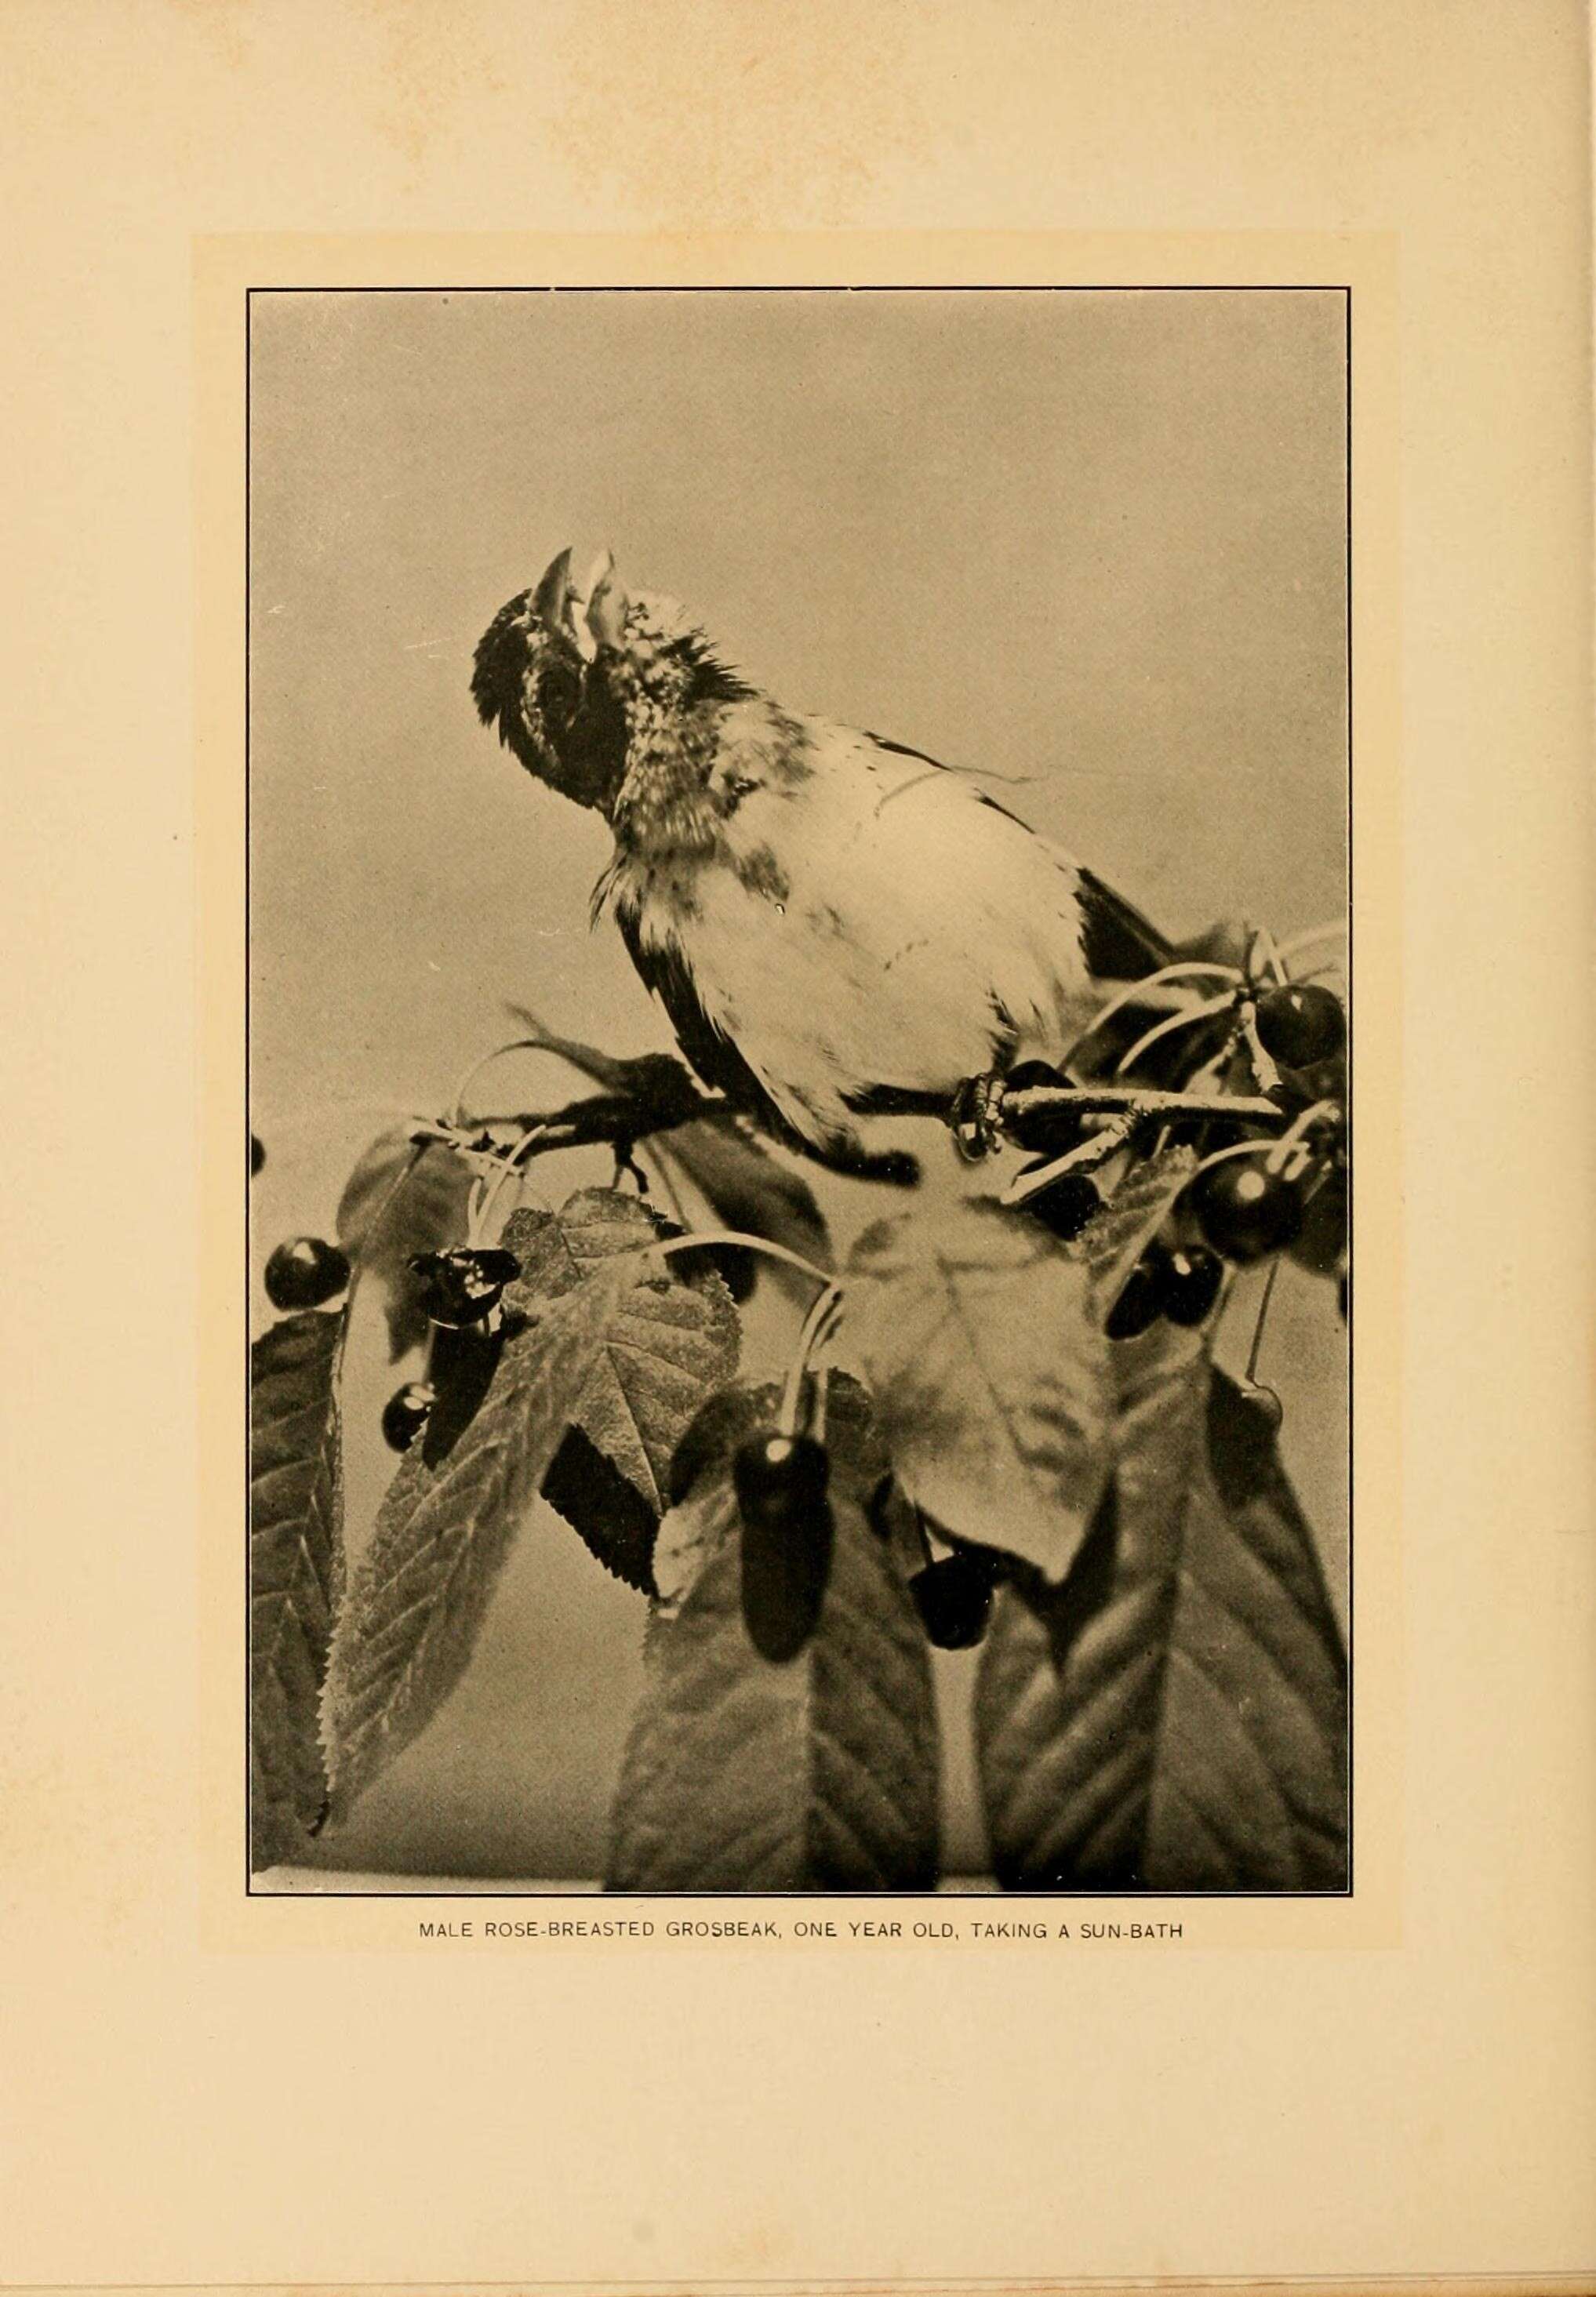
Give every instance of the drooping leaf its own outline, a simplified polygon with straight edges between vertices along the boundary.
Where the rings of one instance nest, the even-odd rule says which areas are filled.
[[[638,1256],[613,1257],[575,1290],[505,1338],[486,1396],[442,1460],[432,1465],[419,1447],[407,1453],[382,1505],[370,1544],[356,1568],[333,1634],[321,1717],[335,1819],[425,1725],[463,1675],[504,1561],[633,1285],[649,1277]]]
[[[1102,1313],[1107,1313],[1139,1258],[1164,1223],[1177,1196],[1189,1181],[1198,1162],[1194,1149],[1178,1145],[1135,1165],[1099,1210],[1065,1249],[1089,1267]]]
[[[295,1857],[320,1822],[328,1792],[319,1739],[318,1704],[343,1568],[336,1366],[343,1318],[313,1312],[287,1318],[270,1328],[251,1347],[251,1863],[256,1869]]]
[[[1218,1382],[1223,1420],[1235,1393],[1210,1367],[1199,1337],[1162,1326],[1116,1353],[1121,1382],[1115,1485],[1062,1588],[1002,1594],[983,1657],[976,1697],[977,1751],[996,1873],[1006,1887],[1021,1889],[1340,1890],[1346,1879],[1346,1715],[1344,1654],[1309,1531],[1276,1459],[1221,1491],[1210,1450],[1210,1382]]]
[[[875,1395],[876,1425],[905,1494],[953,1534],[1017,1555],[1055,1581],[1068,1568],[1108,1472],[1111,1407],[1107,1343],[1094,1311],[1089,1268],[1067,1256],[1037,1223],[986,1201],[967,1201],[935,1216],[905,1215],[873,1226],[859,1239],[849,1262],[841,1345],[851,1344]]]
[[[508,1009],[529,1033],[517,1050],[547,1051],[564,1061],[608,1093],[636,1101],[643,1107],[689,1105],[703,1096],[684,1064],[672,1055],[657,1053],[616,1058],[586,1043],[555,1033],[527,1008],[514,1005]]]
[[[720,1279],[707,1267],[683,1277],[678,1256],[662,1264],[666,1281],[630,1292],[610,1321],[597,1361],[572,1414],[573,1428],[557,1448],[544,1480],[543,1493],[608,1569],[647,1593],[652,1587],[649,1560],[672,1453],[707,1395],[735,1371],[741,1336],[736,1309]],[[527,1313],[568,1296],[617,1255],[633,1253],[669,1232],[666,1223],[637,1197],[613,1189],[580,1190],[555,1214],[528,1207],[514,1213],[506,1226],[503,1243],[522,1260],[522,1275],[505,1295],[507,1310]]]
[[[366,1148],[346,1184],[337,1214],[337,1237],[343,1249],[385,1293],[391,1356],[394,1361],[426,1338],[429,1320],[420,1304],[417,1280],[408,1264],[413,1256],[445,1249],[464,1240],[473,1175],[467,1164],[445,1142],[418,1147],[403,1126],[383,1132]]]
[[[937,1870],[937,1746],[931,1678],[923,1632],[902,1580],[867,1519],[866,1505],[884,1469],[861,1390],[836,1375],[830,1380],[826,1436],[831,1456],[830,1503],[835,1531],[830,1577],[817,1630],[798,1659],[775,1666],[754,1651],[741,1617],[738,1519],[728,1465],[736,1443],[775,1415],[777,1390],[736,1390],[734,1411],[715,1401],[719,1435],[687,1495],[667,1519],[663,1539],[693,1560],[672,1611],[655,1610],[646,1644],[647,1682],[633,1725],[614,1806],[606,1887],[618,1890],[865,1890],[926,1889]]]
[[[805,1180],[777,1163],[728,1116],[703,1119],[657,1137],[653,1153],[680,1167],[725,1227],[764,1238],[795,1252],[812,1264],[829,1272],[833,1264],[831,1239],[819,1205]],[[762,1256],[758,1268],[806,1305],[813,1293],[813,1280],[777,1261]]]

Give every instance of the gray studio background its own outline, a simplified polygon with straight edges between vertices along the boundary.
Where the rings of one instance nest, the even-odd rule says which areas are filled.
[[[510,1035],[504,1004],[524,1000],[563,1030],[625,1052],[671,1041],[611,930],[588,931],[588,894],[609,850],[605,826],[531,782],[477,724],[466,688],[473,645],[492,613],[563,546],[614,547],[621,575],[681,597],[740,667],[790,704],[868,726],[958,763],[1025,779],[1004,799],[1181,934],[1225,914],[1267,921],[1283,935],[1338,916],[1345,904],[1344,300],[1337,292],[256,294],[251,327],[252,1111],[270,1161],[254,1189],[255,1270],[284,1233],[330,1230],[344,1173],[385,1118],[441,1108],[472,1058]],[[320,1857],[329,1866],[435,1874],[586,1877],[600,1866],[605,1810],[638,1684],[643,1609],[543,1510],[518,1544],[466,1683]],[[1264,1365],[1287,1400],[1284,1447],[1345,1616],[1345,1375],[1332,1288],[1287,1272]],[[350,1342],[350,1544],[359,1546],[391,1462],[374,1427],[395,1372],[366,1318]],[[941,1664],[950,1737],[944,1801],[951,1865],[983,1863],[963,1731],[974,1654]],[[479,1107],[547,1106],[579,1089],[554,1063],[514,1060],[485,1083]],[[569,1157],[540,1168],[553,1198],[607,1174],[605,1159]],[[879,1206],[873,1191],[821,1181],[843,1229]],[[1225,1360],[1247,1327],[1246,1293],[1232,1310]]]

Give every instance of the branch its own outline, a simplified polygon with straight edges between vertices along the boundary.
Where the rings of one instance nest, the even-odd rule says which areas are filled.
[[[736,1113],[727,1098],[701,1091],[684,1066],[662,1056],[637,1065],[630,1091],[601,1091],[547,1111],[512,1113],[476,1118],[469,1128],[438,1124],[418,1128],[417,1137],[496,1152],[499,1144],[488,1136],[512,1133],[522,1142],[518,1161],[573,1147],[605,1144],[625,1149],[656,1134],[695,1122]],[[1239,1119],[1280,1125],[1287,1114],[1269,1098],[1095,1084],[1082,1087],[1032,1086],[1001,1094],[995,1109],[1000,1124],[1057,1117],[1061,1133],[1070,1131],[1075,1119],[1089,1115],[1172,1119]],[[874,1103],[874,1113],[922,1116],[950,1123],[958,1103],[940,1093],[895,1091]]]
[[[1263,1097],[1095,1085],[1078,1088],[1034,1086],[1002,1094],[998,1107],[1000,1119],[1013,1120],[1056,1114],[1060,1116],[1100,1114],[1195,1118],[1245,1118],[1252,1121],[1284,1123],[1286,1114],[1275,1101]]]

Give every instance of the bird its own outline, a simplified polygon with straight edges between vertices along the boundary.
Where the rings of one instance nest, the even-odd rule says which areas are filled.
[[[475,648],[471,687],[479,717],[531,776],[609,824],[614,849],[593,892],[593,918],[612,915],[639,977],[662,1005],[685,1057],[702,1082],[779,1142],[837,1171],[883,1180],[910,1177],[913,1162],[868,1145],[863,1121],[949,1101],[979,1079],[994,1085],[1020,1058],[1061,1058],[1118,984],[1142,979],[1169,960],[1172,944],[1130,902],[959,771],[907,745],[786,706],[746,678],[673,597],[623,584],[607,549],[579,584],[568,547],[494,616]]]

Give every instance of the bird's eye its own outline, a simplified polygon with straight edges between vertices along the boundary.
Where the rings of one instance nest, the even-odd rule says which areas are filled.
[[[565,663],[555,661],[545,664],[539,678],[538,691],[539,707],[546,725],[551,729],[561,729],[568,725],[576,713],[581,696],[581,680],[577,671]]]

